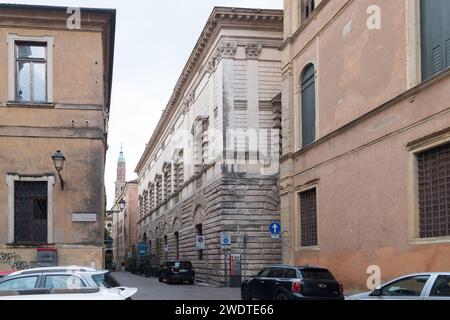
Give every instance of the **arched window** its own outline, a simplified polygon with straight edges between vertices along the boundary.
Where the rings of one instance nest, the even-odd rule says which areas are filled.
[[[430,1],[421,0],[421,19],[420,17],[421,24],[422,76],[424,81],[439,73],[450,68],[450,1],[446,0],[438,0]]]
[[[315,141],[315,125],[316,117],[315,94],[315,68],[313,64],[309,64],[309,65],[305,67],[301,80],[301,119],[302,141],[302,146],[303,148],[309,145]]]

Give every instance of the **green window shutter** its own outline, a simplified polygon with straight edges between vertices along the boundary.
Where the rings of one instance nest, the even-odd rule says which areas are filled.
[[[422,71],[423,81],[442,71],[450,67],[450,0],[421,0],[421,32],[422,54]]]
[[[310,64],[305,68],[302,79],[301,86],[301,105],[302,127],[302,148],[307,146],[315,141],[315,122],[316,118],[315,95],[315,70],[314,65]]]

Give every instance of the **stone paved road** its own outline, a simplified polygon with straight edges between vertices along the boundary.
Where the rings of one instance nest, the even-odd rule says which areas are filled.
[[[220,288],[198,284],[193,285],[183,284],[178,284],[168,285],[165,283],[160,283],[157,278],[150,278],[140,277],[127,272],[116,272],[111,275],[121,286],[134,287],[138,288],[138,291],[136,295],[131,298],[134,300],[240,300],[240,288]]]

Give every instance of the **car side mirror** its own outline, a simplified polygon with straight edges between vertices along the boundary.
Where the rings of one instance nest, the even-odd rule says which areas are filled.
[[[371,296],[381,296],[382,292],[382,290],[380,289],[375,289],[375,291],[374,289],[370,295]]]

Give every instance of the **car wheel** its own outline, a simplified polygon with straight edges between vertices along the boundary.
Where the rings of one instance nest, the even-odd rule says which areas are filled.
[[[172,284],[173,282],[170,276],[169,277],[168,276],[166,280],[167,284]]]
[[[189,284],[192,285],[193,285],[195,281],[196,280],[192,279],[190,281],[189,279]]]
[[[161,276],[159,277],[158,278],[159,282],[163,282],[163,278]]]
[[[276,300],[290,300],[289,296],[286,293],[282,292],[280,293],[278,293],[276,297]]]
[[[242,288],[241,291],[241,299],[244,300],[252,300],[252,297],[251,296],[248,288]]]

